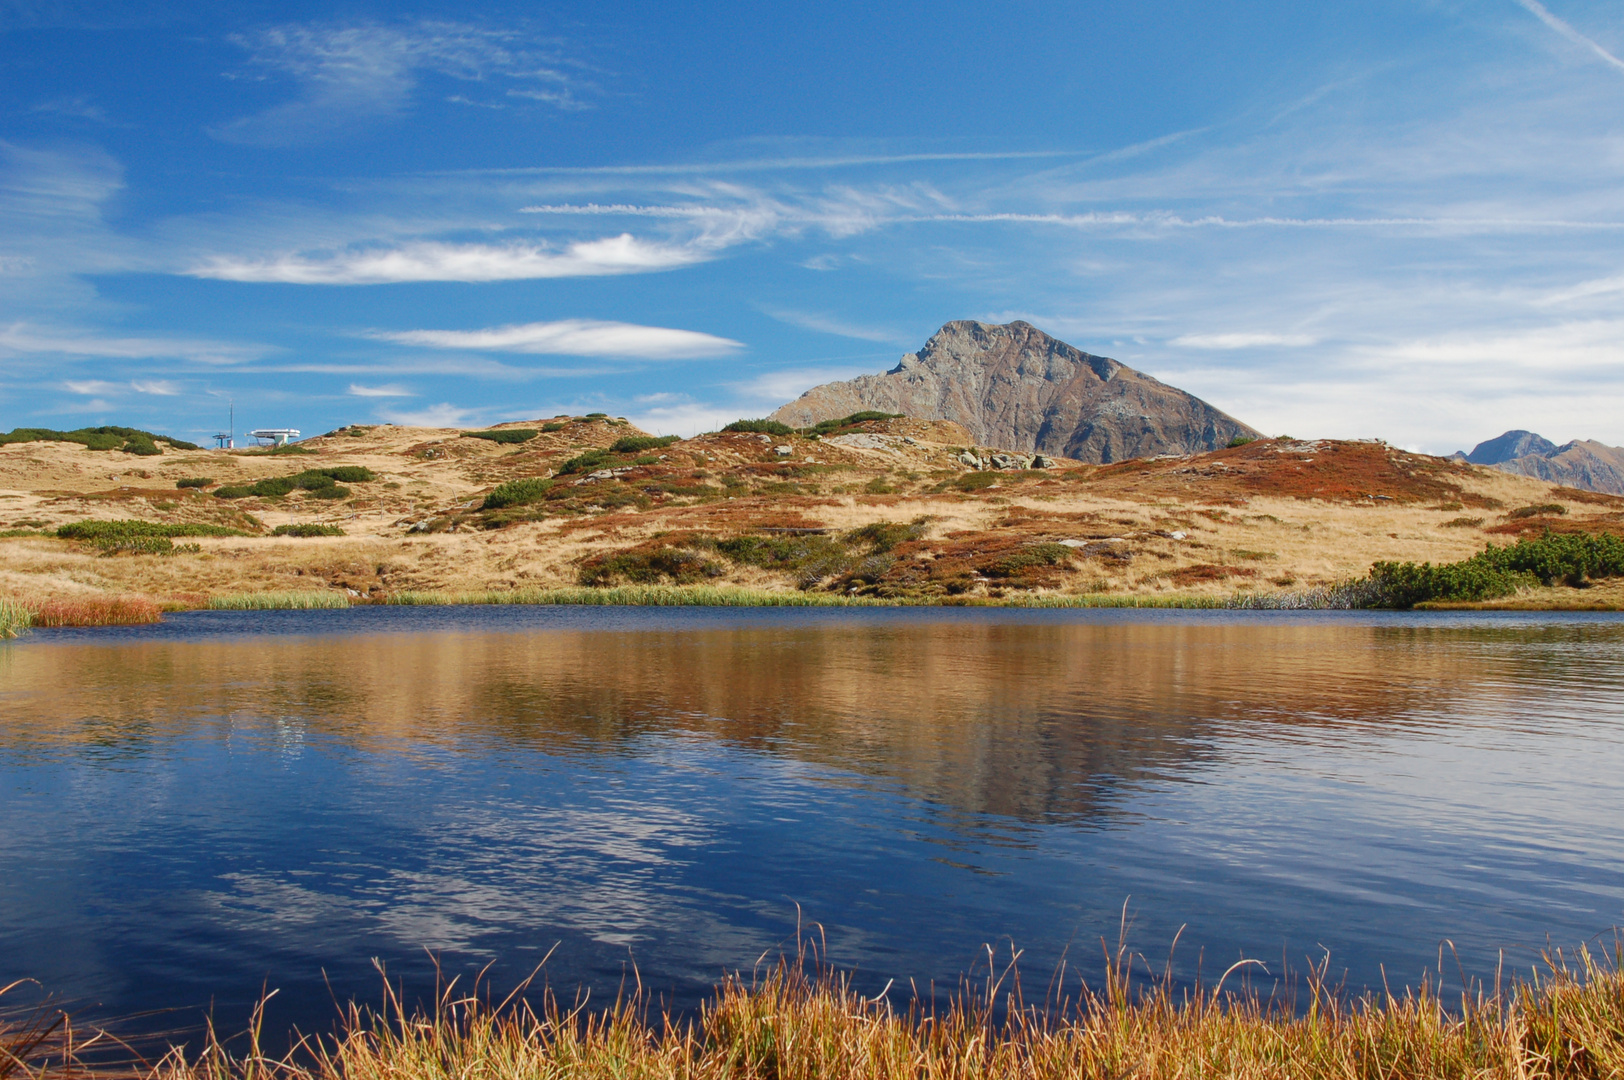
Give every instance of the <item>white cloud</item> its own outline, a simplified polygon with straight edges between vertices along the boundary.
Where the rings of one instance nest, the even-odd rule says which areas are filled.
[[[518,353],[658,359],[684,359],[727,355],[743,347],[741,342],[693,331],[614,322],[577,319],[514,325],[470,331],[420,330],[377,334],[382,339],[404,344],[447,349],[471,349]]]
[[[351,383],[348,388],[348,393],[353,396],[379,398],[411,397],[416,396],[414,392],[399,384],[386,384],[375,386],[369,386]]]
[[[1594,40],[1578,31],[1569,23],[1550,12],[1540,0],[1514,0],[1521,6],[1533,14],[1550,28],[1571,42],[1590,52],[1605,63],[1619,71],[1624,72],[1624,61]]]
[[[123,388],[117,384],[99,380],[65,380],[63,386],[72,393],[83,395],[100,395],[115,394],[121,392]]]
[[[862,340],[905,346],[910,342],[907,336],[897,329],[857,324],[826,313],[808,312],[778,308],[763,308],[764,313],[776,320],[790,325],[822,333]]]
[[[690,437],[701,432],[713,431],[741,417],[738,410],[702,403],[682,403],[629,413],[627,418],[639,428],[658,434],[673,434]]]
[[[516,32],[441,21],[425,20],[406,25],[293,24],[273,27],[232,39],[250,53],[250,68],[291,77],[300,87],[294,100],[211,129],[210,134],[224,141],[255,145],[285,145],[330,137],[361,121],[405,114],[423,74],[435,74],[474,84],[503,80],[520,83],[523,98],[570,110],[586,107],[577,95],[586,86],[563,71],[553,49]]]
[[[702,249],[645,242],[627,233],[612,237],[574,243],[560,252],[535,244],[488,245],[423,242],[396,247],[344,251],[315,259],[292,253],[262,260],[218,255],[187,271],[191,276],[245,282],[346,285],[441,281],[477,282],[632,274],[665,270],[703,261],[711,256]]]
[[[35,330],[22,322],[0,329],[0,355],[54,355],[117,359],[144,359],[173,358],[213,364],[234,364],[253,360],[270,352],[267,347],[193,339],[130,337],[105,337],[69,331]]]
[[[441,427],[454,427],[465,426],[466,422],[476,414],[477,410],[455,406],[449,403],[441,403],[420,410],[412,411],[384,410],[379,414],[383,419],[393,423],[408,426]]]
[[[868,367],[806,368],[781,369],[762,373],[751,380],[731,385],[742,401],[757,405],[770,402],[766,411],[793,400],[809,389],[828,382],[849,379],[861,374],[874,374],[882,370],[884,365],[876,364]]]
[[[157,396],[180,396],[181,390],[175,384],[166,380],[136,380],[131,382],[132,389],[139,393]]]
[[[1175,346],[1220,350],[1232,350],[1262,347],[1303,347],[1315,345],[1319,340],[1311,335],[1258,332],[1239,332],[1212,334],[1187,334],[1173,338],[1170,343]]]

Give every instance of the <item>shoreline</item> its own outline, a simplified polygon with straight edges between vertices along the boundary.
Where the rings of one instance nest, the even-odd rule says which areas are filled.
[[[691,1016],[662,1011],[640,983],[606,1007],[591,1008],[581,995],[566,1003],[544,984],[527,1001],[528,980],[497,1004],[489,987],[442,986],[430,1007],[408,1011],[391,988],[379,1008],[348,1001],[326,1034],[295,1033],[294,1048],[279,1057],[264,1047],[265,996],[254,1010],[247,1032],[222,1037],[210,1023],[196,1046],[169,1044],[149,1061],[113,1033],[77,1031],[67,1014],[48,1007],[0,1011],[0,1059],[25,1080],[77,1073],[89,1080],[365,1080],[443,1080],[447,1077],[583,1078],[849,1080],[1077,1080],[1102,1076],[1173,1080],[1186,1077],[1408,1078],[1437,1077],[1575,1080],[1617,1076],[1624,1061],[1624,952],[1546,952],[1537,966],[1492,987],[1476,984],[1446,1000],[1441,981],[1425,975],[1418,987],[1350,997],[1329,983],[1322,967],[1278,984],[1267,998],[1249,987],[1250,960],[1231,965],[1215,985],[1181,989],[1149,968],[1145,958],[1120,946],[1107,956],[1101,987],[1056,974],[1038,1002],[1025,999],[1014,963],[961,984],[945,1006],[917,997],[897,1007],[884,992],[869,999],[853,990],[847,974],[824,968],[804,951],[750,977],[728,974]],[[133,1060],[106,1063],[86,1049],[119,1045]],[[1134,979],[1135,964],[1145,966],[1148,979]]]
[[[371,607],[529,606],[779,608],[1001,608],[1019,610],[1109,610],[1278,611],[1286,612],[1406,610],[1292,602],[1296,598],[1237,593],[1232,595],[1036,594],[952,597],[896,598],[712,586],[648,585],[599,587],[582,586],[541,589],[452,591],[408,591],[376,597],[353,597],[335,590],[226,594],[186,601],[119,594],[88,596],[75,601],[30,603],[0,596],[0,641],[38,629],[144,625],[162,621],[163,615],[197,611],[264,611],[343,610]],[[1620,598],[1589,599],[1585,593],[1621,590],[1561,589],[1574,597],[1518,596],[1480,602],[1430,601],[1406,609],[1422,612],[1604,613],[1624,610]]]

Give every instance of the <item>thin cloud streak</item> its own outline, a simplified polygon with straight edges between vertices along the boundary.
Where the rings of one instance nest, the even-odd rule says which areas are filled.
[[[211,364],[240,364],[262,357],[271,351],[268,347],[198,340],[131,337],[118,338],[94,336],[69,332],[34,330],[24,323],[16,323],[0,329],[0,355],[55,355],[72,357],[118,359],[179,359]]]
[[[1310,335],[1257,332],[1251,333],[1241,332],[1236,333],[1202,334],[1186,334],[1174,338],[1168,343],[1177,346],[1203,349],[1226,350],[1281,346],[1302,347],[1315,345],[1319,339]]]
[[[480,282],[620,275],[663,271],[707,260],[712,254],[700,249],[647,243],[627,234],[574,244],[559,252],[535,244],[517,244],[504,246],[426,242],[385,249],[339,252],[323,258],[289,254],[261,260],[218,255],[184,272],[190,276],[240,282],[315,285],[362,285],[419,282]]]
[[[1605,63],[1619,71],[1624,73],[1624,61],[1595,41],[1577,30],[1570,24],[1552,13],[1538,0],[1514,0],[1517,4],[1534,15],[1550,28],[1571,42],[1591,52]]]
[[[516,353],[629,358],[663,360],[725,356],[745,347],[740,342],[695,331],[614,322],[575,319],[504,326],[471,331],[423,330],[379,333],[373,336],[396,343],[430,348],[482,350]]]

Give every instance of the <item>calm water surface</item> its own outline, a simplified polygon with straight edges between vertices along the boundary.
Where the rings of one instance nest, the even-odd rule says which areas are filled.
[[[817,612],[488,608],[188,614],[139,631],[41,632],[0,649],[0,984],[25,975],[103,1017],[166,1008],[164,1025],[192,1024],[211,1003],[224,1027],[238,1024],[263,985],[282,989],[272,1023],[326,1028],[337,996],[376,997],[373,957],[418,989],[432,976],[431,950],[451,973],[491,964],[496,984],[512,984],[545,956],[551,985],[610,994],[631,969],[678,1006],[693,1005],[722,973],[794,944],[797,910],[865,987],[954,982],[995,948],[1021,947],[1027,977],[1043,983],[1068,945],[1073,970],[1091,977],[1127,903],[1133,942],[1160,966],[1179,928],[1178,977],[1212,976],[1243,955],[1300,968],[1327,955],[1353,987],[1418,979],[1451,940],[1467,973],[1491,973],[1501,950],[1523,966],[1546,941],[1569,946],[1624,923],[1624,624],[1614,616],[1474,616],[950,611]]]

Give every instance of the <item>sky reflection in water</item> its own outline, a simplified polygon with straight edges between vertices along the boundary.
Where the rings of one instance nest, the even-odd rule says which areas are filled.
[[[1068,944],[1074,970],[1090,976],[1127,900],[1135,943],[1159,966],[1180,926],[1179,976],[1214,975],[1242,954],[1301,967],[1327,950],[1353,986],[1415,980],[1450,938],[1471,973],[1492,972],[1500,948],[1525,965],[1547,938],[1567,946],[1624,922],[1624,622],[1614,617],[1216,615],[1203,613],[827,612],[368,609],[350,612],[186,615],[147,630],[37,635],[0,650],[0,978],[28,976],[104,1015],[214,1005],[228,1028],[265,984],[284,989],[272,1021],[325,1029],[333,1013],[329,995],[375,997],[374,956],[418,987],[432,974],[431,949],[453,973],[491,963],[498,986],[520,979],[557,943],[547,970],[553,985],[610,994],[635,963],[646,986],[691,1005],[722,973],[793,942],[798,909],[826,932],[831,958],[876,990],[891,978],[951,986],[991,944],[1024,948],[1027,977],[1044,983]]]

